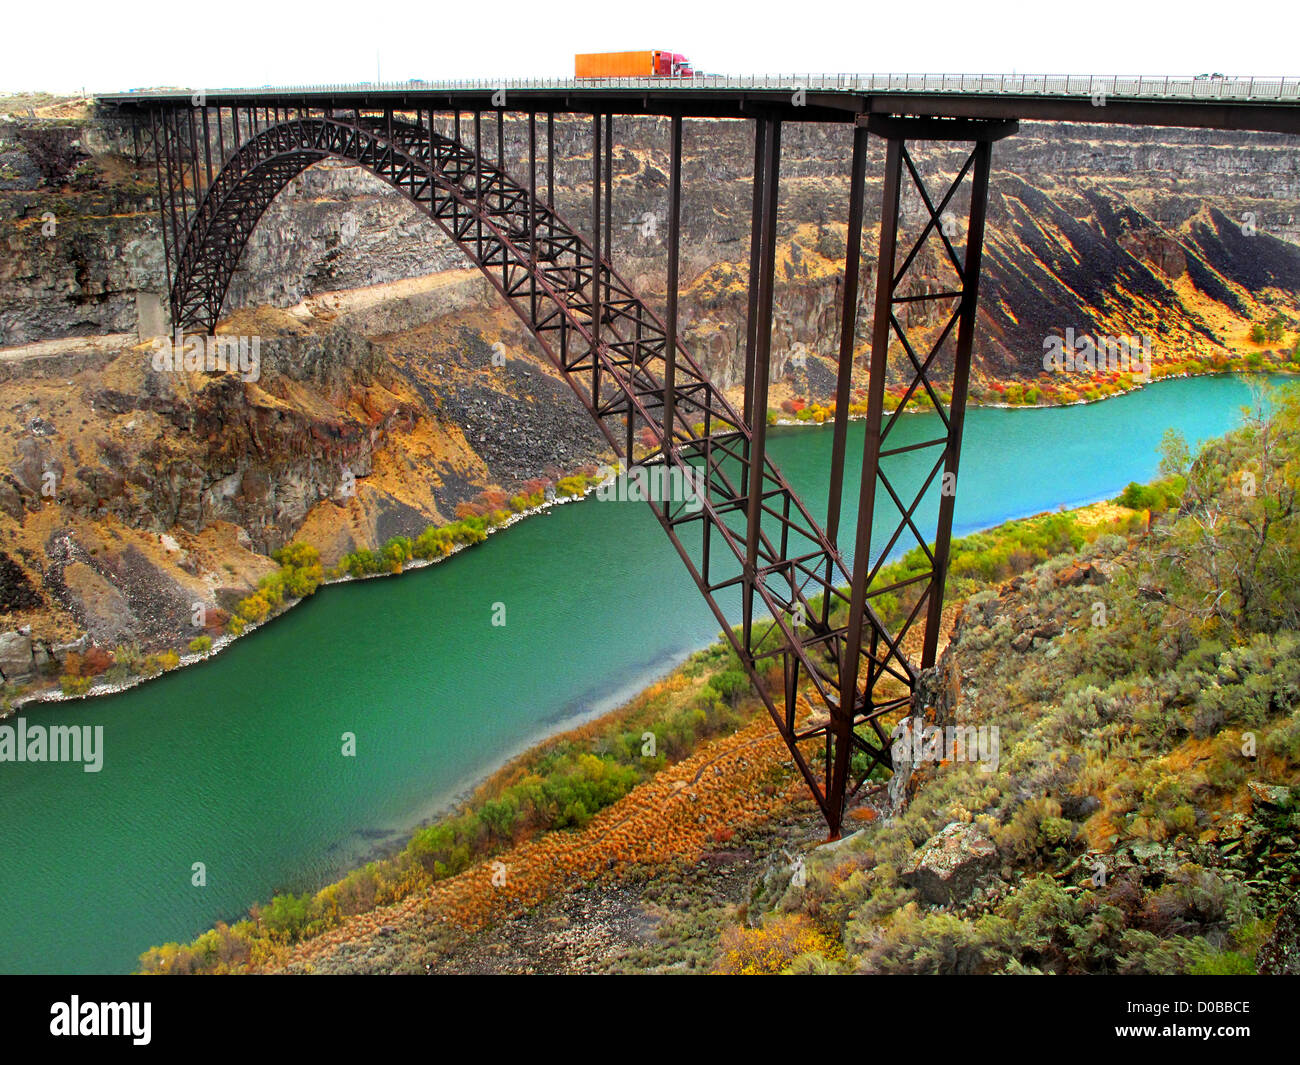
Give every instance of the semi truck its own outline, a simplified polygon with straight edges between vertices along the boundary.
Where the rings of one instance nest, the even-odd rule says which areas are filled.
[[[655,77],[672,78],[693,77],[695,73],[685,55],[662,50],[635,51],[579,54],[575,55],[575,77],[579,79],[602,78],[640,78]]]

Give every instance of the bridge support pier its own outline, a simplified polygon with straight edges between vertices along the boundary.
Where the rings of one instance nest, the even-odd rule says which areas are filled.
[[[676,337],[678,333],[678,311],[679,289],[682,123],[681,115],[673,115],[670,121],[669,188],[666,286],[666,329],[669,336]],[[676,347],[670,344],[666,349],[663,377],[663,424],[665,428],[665,462],[670,464],[679,461],[675,455],[676,389]]]
[[[832,837],[838,833],[839,819],[852,786],[850,770],[855,727],[870,723],[882,743],[887,741],[878,722],[883,707],[893,710],[896,700],[877,700],[874,689],[884,675],[876,668],[875,643],[880,637],[900,645],[920,616],[925,616],[920,669],[934,664],[940,632],[981,269],[992,142],[1016,131],[1016,123],[933,119],[898,119],[870,116],[860,120],[855,141],[853,200],[850,205],[850,246],[845,278],[856,280],[855,219],[860,229],[860,148],[866,131],[884,137],[886,150],[864,442],[847,625],[841,661],[835,752],[828,791]],[[936,197],[908,151],[908,141],[966,142],[973,146],[953,181]],[[846,283],[839,375],[828,536],[837,531],[843,441],[839,405],[847,400],[847,380],[852,358],[852,315],[848,308],[857,291]],[[934,293],[909,285],[923,245],[937,238],[957,285]],[[918,353],[899,310],[918,303],[930,303],[947,310],[945,323],[926,353]],[[907,409],[936,412],[942,425],[941,436],[917,443],[888,446],[900,415]],[[915,494],[895,483],[885,470],[891,457],[919,452],[938,454]],[[880,587],[873,583],[883,565],[899,549],[921,548],[929,570],[904,581]],[[928,217],[921,231],[906,247],[899,267],[900,203],[909,178]],[[904,623],[892,637],[880,624],[868,625],[869,601],[886,594],[914,600]],[[885,392],[892,344],[896,339],[904,359],[905,392],[886,421]],[[934,548],[918,527],[916,515],[941,473]],[[964,253],[959,255],[952,241],[959,227],[948,209],[966,183],[969,192]],[[897,511],[897,521],[877,526],[878,487]],[[945,404],[939,384],[951,368],[951,391]],[[955,326],[957,339],[950,360],[945,349]],[[860,690],[860,662],[866,657],[866,681]],[[864,635],[871,640],[864,657]]]
[[[591,333],[593,377],[593,401],[599,405],[599,361],[596,355],[602,332],[602,288],[597,264],[602,255],[602,174],[603,164],[602,141],[602,117],[598,111],[592,114],[591,151],[592,172],[591,177],[591,245],[594,255],[590,279]]]

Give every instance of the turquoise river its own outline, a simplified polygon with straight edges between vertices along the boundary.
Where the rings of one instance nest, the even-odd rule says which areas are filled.
[[[402,838],[514,754],[554,732],[613,708],[717,636],[717,624],[647,506],[588,498],[530,518],[439,564],[396,577],[332,586],[217,657],[115,696],[26,709],[29,723],[104,725],[104,763],[98,774],[71,764],[0,763],[0,972],[126,972],[151,944],[191,938],[218,919],[232,920],[277,891],[315,888]],[[1097,404],[1053,409],[973,409],[968,415],[955,529],[958,535],[1023,515],[1113,497],[1128,482],[1154,476],[1162,431],[1176,426],[1192,441],[1220,434],[1237,422],[1251,388],[1237,377],[1208,377],[1165,382]],[[773,429],[770,452],[819,521],[824,518],[830,429]],[[899,422],[899,433],[914,441],[935,437],[934,416],[916,415]],[[206,887],[190,886],[195,862],[206,865]],[[851,426],[850,454],[860,454],[863,426]],[[356,735],[356,757],[340,754],[346,731]],[[491,625],[495,603],[505,604],[506,625]]]

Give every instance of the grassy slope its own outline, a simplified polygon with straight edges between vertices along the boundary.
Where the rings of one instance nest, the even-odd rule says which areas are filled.
[[[1001,763],[993,774],[970,762],[929,765],[906,813],[809,857],[807,885],[771,892],[764,910],[723,934],[717,967],[732,972],[845,971],[892,973],[1027,972],[1088,973],[1250,972],[1275,915],[1300,884],[1295,850],[1297,782],[1300,778],[1300,594],[1295,488],[1300,477],[1300,402],[1293,398],[1282,414],[1207,447],[1190,471],[1149,495],[1178,501],[1147,536],[1100,538],[1076,555],[1061,555],[998,590],[969,597],[949,649],[960,680],[957,720],[1001,729]],[[952,821],[972,824],[997,846],[996,866],[971,895],[942,907],[925,904],[905,875],[917,849]]]

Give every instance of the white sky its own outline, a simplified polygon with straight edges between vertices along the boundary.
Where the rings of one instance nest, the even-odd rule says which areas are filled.
[[[383,79],[571,75],[574,52],[662,48],[685,53],[703,73],[823,72],[978,72],[1298,75],[1295,0],[1252,0],[1226,5],[1220,0],[1078,0],[1069,4],[1058,0],[754,0],[748,3],[708,3],[704,0],[536,0],[423,0],[413,3],[342,0],[222,0],[206,3],[181,0],[62,0],[56,5],[25,3],[8,8],[0,90],[111,90],[167,85],[196,88],[373,80],[378,52]]]

